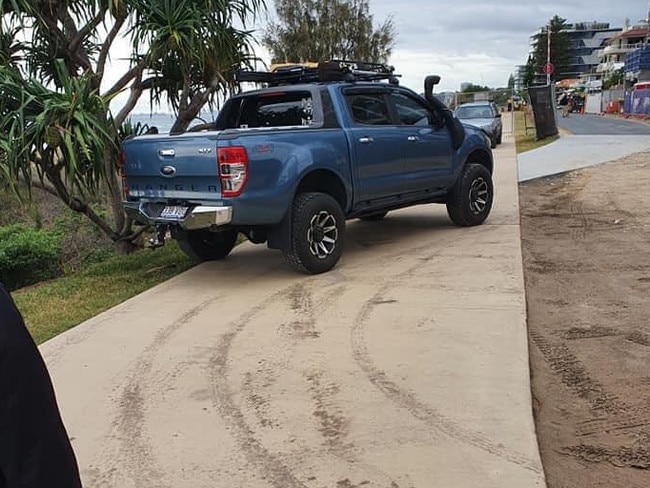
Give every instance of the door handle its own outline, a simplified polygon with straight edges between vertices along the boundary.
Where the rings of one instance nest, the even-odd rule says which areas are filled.
[[[407,140],[410,142],[416,142],[420,139],[418,138],[420,137],[416,136],[411,135],[413,136],[408,136]]]
[[[366,144],[374,142],[374,139],[371,137],[363,137],[359,138],[359,140],[360,143],[364,143]]]

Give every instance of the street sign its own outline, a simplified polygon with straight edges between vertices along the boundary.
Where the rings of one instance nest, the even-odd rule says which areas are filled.
[[[543,67],[542,69],[543,73],[549,75],[553,73],[554,69],[554,67],[552,63],[546,63]]]

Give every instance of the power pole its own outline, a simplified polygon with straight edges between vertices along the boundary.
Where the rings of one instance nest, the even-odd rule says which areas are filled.
[[[547,66],[551,66],[551,25],[550,22],[547,28]],[[551,74],[550,70],[547,69],[546,78],[546,84],[549,85],[551,84]]]

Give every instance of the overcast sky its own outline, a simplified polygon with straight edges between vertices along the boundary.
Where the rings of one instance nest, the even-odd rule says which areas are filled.
[[[587,21],[609,22],[612,27],[622,27],[628,17],[632,23],[646,18],[650,5],[650,0],[583,0],[534,2],[526,0],[370,0],[370,9],[377,25],[389,16],[393,16],[397,30],[396,46],[390,61],[403,76],[400,83],[421,93],[424,77],[428,74],[440,74],[443,80],[436,91],[458,90],[462,81],[493,87],[506,86],[510,74],[515,72],[516,66],[526,62],[529,49],[529,37],[556,14],[571,23]],[[136,110],[148,112],[147,102],[143,99]],[[269,58],[260,47],[259,54],[264,58]],[[272,9],[272,0],[267,0],[268,6]]]
[[[649,0],[593,0],[549,1],[535,2],[528,0],[370,0],[370,9],[377,23],[390,15],[394,17],[397,28],[397,41],[391,62],[403,75],[402,84],[419,91],[425,74],[438,74],[443,77],[438,90],[458,90],[462,81],[495,87],[506,86],[510,74],[514,72],[517,65],[526,64],[529,48],[529,37],[556,14],[571,23],[585,21],[609,22],[611,27],[622,27],[627,17],[632,23],[646,18],[650,4]]]

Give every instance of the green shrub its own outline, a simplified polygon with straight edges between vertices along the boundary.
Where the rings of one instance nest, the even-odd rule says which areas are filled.
[[[30,228],[20,224],[16,224],[0,228],[0,279],[8,289],[12,290],[58,276],[61,271],[60,255],[61,251],[61,238],[60,234],[45,230]]]
[[[115,253],[115,246],[101,230],[82,215],[67,209],[51,221],[51,230],[62,236],[62,250],[60,258],[64,274],[75,272],[94,262],[98,262]],[[102,210],[96,209],[97,214]]]

